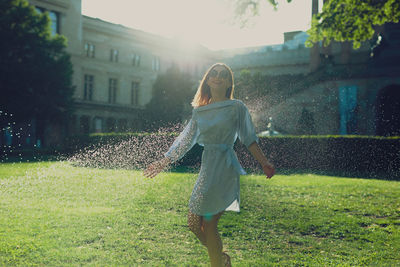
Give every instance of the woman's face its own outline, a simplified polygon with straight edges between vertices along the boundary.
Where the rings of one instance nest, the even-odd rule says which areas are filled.
[[[209,73],[208,77],[207,84],[209,87],[215,90],[220,90],[224,92],[226,92],[227,89],[232,86],[230,76],[230,72],[223,66],[215,66]]]

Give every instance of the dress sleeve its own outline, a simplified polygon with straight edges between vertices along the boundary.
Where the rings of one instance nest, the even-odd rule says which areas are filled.
[[[197,139],[199,134],[199,132],[196,119],[194,118],[194,114],[193,112],[192,117],[184,129],[180,134],[175,140],[169,149],[164,155],[165,157],[169,158],[172,162],[176,161],[180,159],[197,143]]]
[[[255,140],[258,144],[258,138],[255,131],[254,124],[253,124],[251,116],[246,106],[242,103],[241,103],[239,107],[239,123],[238,136],[241,142],[247,147],[249,147]]]

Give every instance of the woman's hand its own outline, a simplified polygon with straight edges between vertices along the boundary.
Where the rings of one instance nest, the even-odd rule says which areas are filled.
[[[267,179],[269,179],[275,174],[275,170],[274,166],[270,163],[267,163],[262,166],[263,171],[267,177]]]
[[[154,162],[149,165],[143,173],[145,177],[149,178],[153,178],[154,177],[167,167],[170,163],[170,160],[166,157],[162,159]]]
[[[248,148],[251,153],[256,160],[261,164],[263,171],[269,180],[275,173],[275,169],[273,165],[267,159],[263,153],[257,142],[253,142]]]

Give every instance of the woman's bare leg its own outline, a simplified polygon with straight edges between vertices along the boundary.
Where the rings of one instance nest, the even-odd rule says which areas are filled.
[[[204,220],[204,230],[208,252],[210,258],[211,266],[214,267],[221,267],[222,265],[222,242],[217,228],[218,224],[218,222],[223,213],[224,212],[222,212],[215,215],[210,219],[212,220]]]
[[[192,213],[189,210],[188,217],[188,223],[189,229],[193,232],[203,245],[207,247],[206,242],[206,238],[205,234],[204,229],[203,217]]]

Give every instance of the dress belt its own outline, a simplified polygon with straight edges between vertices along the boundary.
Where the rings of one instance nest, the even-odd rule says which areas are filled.
[[[212,149],[216,149],[222,152],[227,152],[227,158],[226,162],[228,166],[232,165],[233,168],[241,175],[245,175],[246,173],[244,169],[242,167],[233,148],[234,144],[204,144],[204,150]]]

